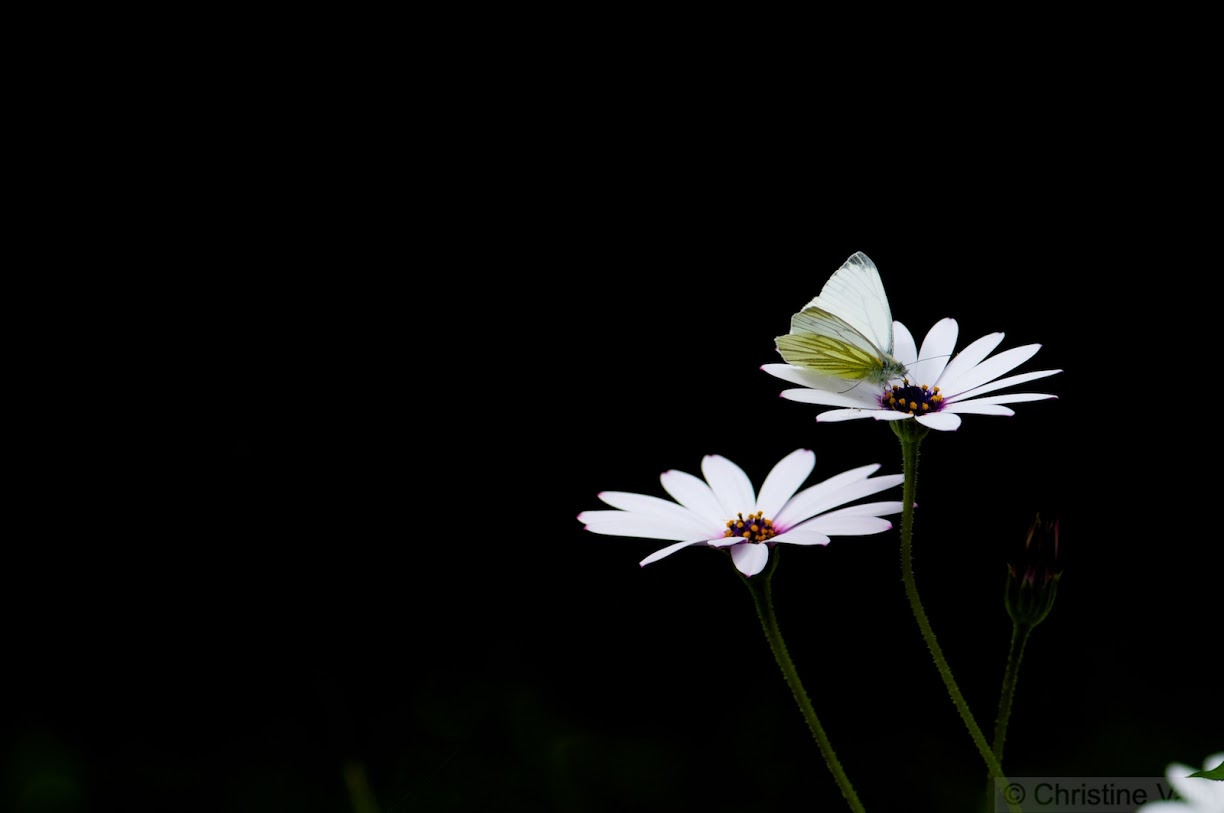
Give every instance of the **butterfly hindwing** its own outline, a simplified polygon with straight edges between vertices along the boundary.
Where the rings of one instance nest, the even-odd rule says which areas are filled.
[[[826,336],[788,334],[777,338],[777,347],[784,360],[791,364],[820,373],[844,379],[861,379],[874,377],[873,371],[881,366],[877,359],[853,346]]]

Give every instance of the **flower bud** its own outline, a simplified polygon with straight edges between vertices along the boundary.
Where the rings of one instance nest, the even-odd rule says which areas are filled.
[[[1038,513],[1030,527],[1020,555],[1008,565],[1008,576],[1004,600],[1005,606],[1014,623],[1034,627],[1046,618],[1053,605],[1062,571],[1058,568],[1059,550],[1059,521],[1043,521]]]

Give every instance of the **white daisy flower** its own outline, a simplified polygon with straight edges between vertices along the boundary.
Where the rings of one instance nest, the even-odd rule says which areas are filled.
[[[764,364],[763,371],[803,388],[782,391],[783,398],[835,408],[817,415],[817,421],[828,422],[870,417],[879,420],[904,420],[912,418],[930,429],[955,430],[961,425],[960,414],[1014,415],[1014,411],[1004,404],[1057,398],[1051,394],[1025,393],[986,395],[1002,389],[1058,373],[1062,370],[1043,370],[999,378],[1031,358],[1040,348],[1040,344],[1030,344],[987,357],[1001,343],[1004,333],[993,333],[978,339],[953,356],[958,330],[956,320],[947,317],[934,325],[925,337],[920,351],[906,326],[894,321],[894,354],[909,373],[904,382],[879,389],[868,381],[854,381],[822,375],[788,363]]]
[[[1179,800],[1149,802],[1140,806],[1136,813],[1224,813],[1224,781],[1201,777],[1190,777],[1196,770],[1187,765],[1174,762],[1166,768],[1166,778],[1177,792]],[[1207,757],[1203,763],[1203,771],[1210,771],[1224,763],[1224,751]]]
[[[736,568],[747,577],[760,573],[768,561],[769,549],[775,544],[827,545],[831,535],[868,535],[890,530],[892,523],[880,517],[901,512],[901,501],[866,503],[830,510],[903,483],[903,474],[870,477],[881,467],[876,463],[847,471],[801,491],[797,491],[814,469],[815,453],[800,448],[782,459],[767,476],[758,495],[745,472],[727,458],[710,454],[701,461],[704,480],[674,469],[660,475],[663,487],[675,502],[647,495],[622,492],[601,492],[599,498],[617,510],[585,511],[577,517],[587,530],[601,534],[674,541],[639,562],[643,567],[687,546],[700,545],[729,549]]]

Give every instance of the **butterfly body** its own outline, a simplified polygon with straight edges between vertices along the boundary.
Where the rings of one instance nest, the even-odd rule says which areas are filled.
[[[906,367],[893,354],[893,325],[889,305],[876,267],[866,255],[860,252],[850,257],[830,278],[817,296],[802,310],[792,316],[789,334],[775,338],[777,349],[787,363],[840,380],[865,381],[881,386],[907,375]]]

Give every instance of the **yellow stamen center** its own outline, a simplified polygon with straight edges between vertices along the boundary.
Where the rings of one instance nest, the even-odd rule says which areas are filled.
[[[739,519],[727,520],[724,538],[741,537],[749,542],[758,543],[769,540],[776,535],[772,520],[764,517],[763,512],[751,513],[746,517],[741,513],[736,514]]]

